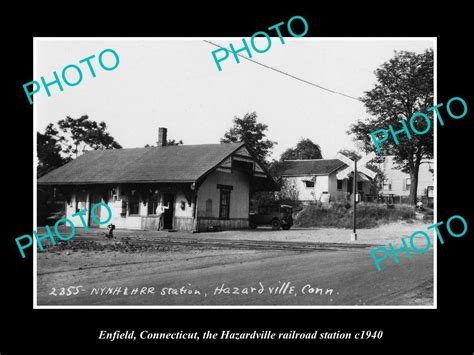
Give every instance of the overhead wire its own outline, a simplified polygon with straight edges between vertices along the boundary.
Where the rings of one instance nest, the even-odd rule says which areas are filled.
[[[276,68],[257,61],[237,53],[238,56],[247,60],[254,63],[284,75],[305,83],[323,90],[327,91],[331,93],[340,95],[354,100],[361,101],[360,99],[328,88],[322,86],[309,81],[298,77]],[[220,45],[213,42],[206,40],[202,40],[207,43],[223,49],[227,50],[226,48]]]

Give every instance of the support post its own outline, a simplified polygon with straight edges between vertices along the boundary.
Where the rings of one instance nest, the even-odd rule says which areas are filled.
[[[357,186],[357,161],[354,161],[354,169],[353,188],[353,231],[351,234],[351,241],[353,241],[357,240],[356,225],[356,206]]]
[[[197,218],[198,205],[197,207],[198,201],[197,192],[194,193],[193,213],[193,233],[197,233],[198,231],[198,216]]]

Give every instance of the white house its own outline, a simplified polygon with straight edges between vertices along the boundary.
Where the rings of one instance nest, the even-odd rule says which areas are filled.
[[[395,168],[397,164],[394,161],[394,156],[386,156],[383,163],[380,164],[380,168],[385,176],[385,181],[384,181],[381,193],[386,195],[403,196],[409,196],[411,181],[409,174]],[[434,160],[424,160],[420,166],[418,178],[418,197],[424,196],[433,197],[434,189]]]
[[[89,211],[84,216],[89,226],[99,226],[89,214],[93,205],[99,202],[106,202],[112,211],[112,222],[117,228],[157,230],[158,226],[157,210],[159,206],[169,206],[164,213],[164,229],[169,229],[189,231],[207,229],[210,225],[219,226],[223,229],[248,228],[250,194],[256,191],[271,191],[278,190],[278,186],[262,165],[244,143],[166,146],[166,128],[159,128],[158,147],[104,150],[91,151],[38,179],[38,185],[53,186],[60,190],[67,198],[66,217],[75,222],[78,227],[83,225],[78,217],[72,218],[73,214],[85,208]],[[100,215],[107,216],[107,211],[105,207],[95,209],[96,218],[100,221]]]
[[[304,202],[317,201],[325,201],[345,200],[349,198],[352,193],[353,185],[353,173],[340,181],[336,176],[338,172],[348,167],[345,163],[338,159],[311,159],[309,160],[288,160],[283,162],[279,175],[282,180],[282,192],[294,191],[297,195],[297,199]],[[357,183],[357,190],[363,201],[366,195],[371,194],[371,181],[365,174],[358,172]]]

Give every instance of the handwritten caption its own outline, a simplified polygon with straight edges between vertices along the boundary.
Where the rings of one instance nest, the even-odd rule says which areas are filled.
[[[50,296],[74,296],[83,293],[93,296],[148,296],[152,295],[161,296],[199,296],[204,297],[213,296],[236,295],[271,295],[290,296],[305,295],[326,296],[339,295],[333,289],[316,287],[308,283],[301,286],[298,286],[286,281],[284,282],[279,281],[278,283],[271,285],[266,285],[261,282],[251,286],[240,287],[227,285],[222,283],[212,288],[208,291],[194,287],[190,283],[179,287],[154,287],[150,286],[138,287],[119,286],[113,287],[93,287],[89,289],[82,285],[56,288],[51,288]]]

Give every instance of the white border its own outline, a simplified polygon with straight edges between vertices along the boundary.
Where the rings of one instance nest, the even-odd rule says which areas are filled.
[[[438,167],[437,156],[437,120],[435,120],[435,116],[437,119],[437,115],[434,111],[433,115],[434,133],[434,166],[435,164],[434,173],[434,209],[433,214],[434,218],[432,222],[437,223],[437,210],[437,171]],[[437,310],[437,295],[438,297],[437,288],[437,236],[435,231],[433,231],[433,244],[434,263],[433,267],[434,277],[433,304],[433,308]],[[437,86],[437,36],[434,39],[434,102],[435,106],[438,103]]]
[[[159,305],[142,306],[126,305],[115,306],[103,305],[72,306],[66,305],[37,305],[37,251],[36,238],[33,239],[33,309],[437,309],[437,245],[435,232],[433,232],[434,256],[434,262],[433,269],[434,275],[433,306],[407,306],[399,305],[387,306],[383,305],[379,306],[323,306],[319,305],[313,306],[302,306],[298,305],[286,306],[255,306],[195,305],[191,306]],[[138,40],[145,41],[164,41],[194,40],[198,41],[207,40],[242,40],[238,37],[33,37],[33,77],[37,78],[37,62],[36,58],[37,48],[37,41],[41,40],[56,41],[96,40],[121,41],[134,41]],[[285,37],[285,40],[302,40],[333,41],[344,40],[361,41],[376,40],[380,41],[389,40],[432,40],[434,43],[434,103],[437,104],[437,37],[319,37],[289,38]],[[33,222],[34,230],[37,230],[37,217],[36,213],[37,199],[37,171],[37,142],[36,138],[37,126],[37,105],[33,104],[33,144],[34,148],[33,153]],[[434,223],[437,223],[437,160],[437,125],[434,125],[434,163],[435,167],[434,176]]]

